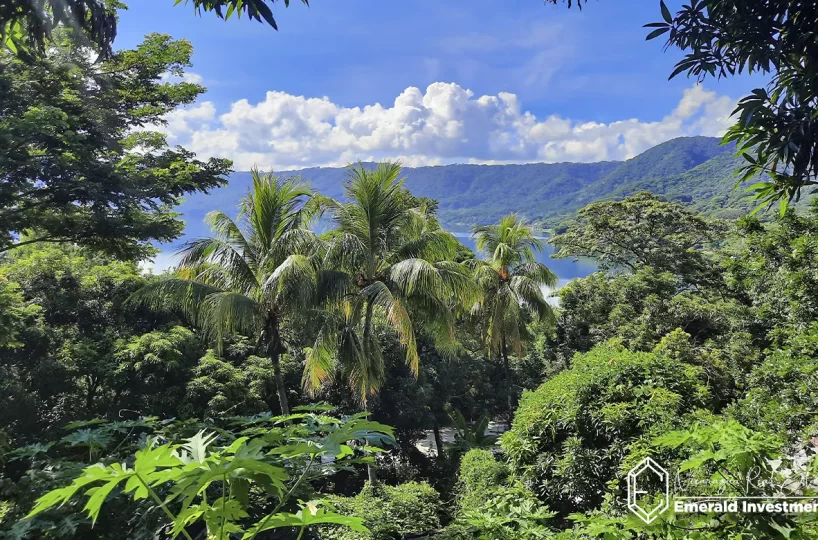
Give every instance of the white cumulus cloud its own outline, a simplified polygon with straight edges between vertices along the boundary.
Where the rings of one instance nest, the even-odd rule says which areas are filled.
[[[428,86],[424,92],[415,87],[406,88],[388,107],[377,103],[363,107],[342,107],[327,97],[305,97],[269,90],[262,102],[252,103],[245,99],[233,103],[228,110],[219,115],[214,104],[208,101],[168,114],[168,125],[162,128],[172,142],[182,144],[204,157],[215,156],[233,159],[236,170],[245,170],[255,165],[262,168],[280,170],[314,166],[342,165],[352,161],[400,158],[407,165],[458,163],[507,163],[617,160],[630,158],[652,146],[678,136],[721,135],[727,127],[735,101],[698,85],[685,90],[677,106],[660,120],[649,122],[637,119],[624,119],[608,123],[581,122],[555,115],[540,118],[525,110],[515,94],[506,92],[478,97],[471,91],[454,83],[437,82]]]

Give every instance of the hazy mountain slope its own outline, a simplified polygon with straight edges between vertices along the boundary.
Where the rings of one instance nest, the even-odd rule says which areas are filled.
[[[629,160],[621,162],[537,164],[515,165],[454,165],[430,167],[404,168],[407,186],[416,195],[434,198],[440,202],[440,218],[449,228],[468,231],[474,224],[493,222],[506,213],[514,211],[544,226],[555,225],[586,204],[600,199],[619,198],[643,190],[648,190],[691,203],[710,213],[727,216],[737,215],[752,205],[740,201],[743,195],[740,191],[732,192],[734,181],[731,174],[738,164],[731,149],[720,145],[717,138],[694,137],[675,139],[661,144]],[[193,195],[180,208],[188,224],[185,234],[187,238],[206,234],[207,230],[202,221],[207,211],[217,208],[231,212],[250,185],[248,171],[232,174],[229,185],[206,194]],[[284,175],[298,174],[310,182],[314,189],[334,198],[342,198],[345,168],[310,168]]]

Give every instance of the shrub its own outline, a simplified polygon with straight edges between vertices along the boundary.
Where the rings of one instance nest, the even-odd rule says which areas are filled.
[[[523,538],[545,538],[552,534],[545,524],[553,515],[526,486],[511,477],[508,465],[497,460],[490,451],[474,449],[464,455],[461,462],[458,484],[459,497],[456,520],[436,538],[443,539],[462,539],[473,538],[499,540]]]
[[[565,515],[573,511],[596,508],[602,501],[607,482],[613,479],[631,444],[639,439],[679,425],[685,414],[710,403],[711,396],[701,367],[684,363],[670,355],[657,353],[629,352],[612,341],[575,357],[572,367],[548,381],[535,391],[525,393],[516,412],[512,429],[502,437],[501,444],[513,468],[549,507]]]
[[[818,435],[818,422],[815,411],[818,410],[818,394],[815,389],[818,385],[818,323],[813,323],[807,331],[795,334],[787,339],[783,347],[775,350],[751,373],[748,379],[749,389],[744,398],[731,408],[732,414],[745,424],[798,439],[807,439]]]
[[[463,509],[474,509],[486,501],[488,494],[494,491],[500,486],[504,484],[509,474],[508,466],[504,463],[497,461],[492,452],[480,449],[473,449],[466,453],[461,460],[458,484],[459,507]]]
[[[369,456],[378,444],[392,444],[392,428],[364,419],[364,412],[340,420],[327,415],[330,406],[299,407],[294,415],[284,416],[233,417],[221,425],[209,422],[193,436],[184,435],[196,422],[159,421],[153,417],[109,423],[99,420],[72,423],[73,432],[55,444],[34,444],[10,452],[16,467],[30,461],[31,467],[11,491],[4,478],[0,488],[13,506],[2,506],[3,523],[12,522],[11,528],[0,533],[5,538],[179,538],[263,538],[270,534],[289,534],[288,538],[300,537],[327,522],[366,532],[360,518],[339,515],[330,510],[312,486],[312,480],[326,478],[339,469],[348,469]],[[31,493],[48,491],[32,502]],[[86,457],[90,465],[79,463]]]
[[[326,527],[321,530],[321,538],[329,540],[384,540],[401,538],[404,534],[436,531],[441,527],[439,493],[426,483],[409,482],[398,486],[374,485],[367,483],[359,494],[353,497],[329,496],[326,501],[339,513],[347,516],[361,518],[370,532],[354,532],[348,529],[337,527]]]

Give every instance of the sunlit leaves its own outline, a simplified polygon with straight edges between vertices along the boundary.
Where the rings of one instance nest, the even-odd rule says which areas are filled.
[[[816,81],[816,35],[814,30],[815,6],[793,2],[772,2],[761,0],[738,2],[731,0],[692,0],[673,15],[662,0],[659,4],[663,21],[644,25],[651,30],[646,39],[667,35],[666,48],[677,47],[686,53],[672,71],[670,79],[684,72],[700,81],[707,77],[725,77],[748,73],[773,74],[767,88],[758,88],[740,100],[732,115],[736,122],[724,135],[724,143],[736,143],[738,154],[744,156],[748,163],[740,171],[738,184],[757,176],[768,176],[770,180],[757,183],[749,189],[759,201],[759,209],[777,203],[782,214],[790,202],[799,200],[803,189],[815,185],[818,180],[818,118],[815,113],[818,96]]]
[[[705,219],[678,203],[666,201],[647,192],[642,192],[618,201],[608,201],[589,204],[578,212],[577,218],[566,231],[553,237],[551,242],[560,248],[554,257],[593,257],[601,268],[607,269],[636,271],[641,268],[650,267],[658,271],[667,271],[694,283],[704,281],[713,269],[702,249],[717,239],[720,229],[719,224]]]
[[[85,41],[91,43],[104,54],[111,54],[112,44],[116,34],[116,18],[112,4],[101,0],[49,0],[45,2],[30,0],[5,0],[0,8],[0,45],[4,45],[13,53],[28,57],[33,53],[42,53],[45,49],[46,42],[51,36],[53,29],[60,25],[78,29],[79,33],[75,37],[81,44]]]
[[[329,408],[320,405],[303,408],[304,412],[282,417],[265,416],[234,421],[238,433],[202,430],[180,444],[159,444],[157,439],[148,438],[147,445],[122,463],[99,463],[85,468],[71,484],[51,491],[40,497],[27,517],[31,518],[84,495],[87,499],[82,510],[95,522],[106,501],[119,491],[135,501],[147,500],[159,507],[169,520],[175,537],[181,535],[190,538],[187,528],[197,523],[203,523],[210,537],[237,534],[249,539],[264,531],[276,528],[306,529],[321,524],[341,524],[358,531],[366,531],[360,519],[342,516],[324,507],[320,501],[308,502],[295,512],[285,512],[281,509],[301,484],[317,473],[311,469],[324,456],[333,457],[335,465],[323,462],[321,476],[334,467],[363,462],[367,454],[380,450],[379,446],[393,444],[393,432],[390,427],[366,420],[363,413],[342,421],[322,414]],[[273,503],[275,509],[254,522],[250,519],[251,509],[263,508],[265,501]],[[81,440],[90,439],[87,428],[69,438]],[[214,498],[209,493],[221,494]]]
[[[226,20],[230,19],[234,14],[239,18],[245,16],[252,20],[260,22],[265,22],[277,30],[278,27],[270,6],[277,0],[175,0],[175,4],[185,3],[189,3],[193,4],[197,13],[204,11],[214,11],[219,18]],[[283,0],[285,7],[289,7],[290,0]],[[302,4],[309,5],[309,0],[301,0]]]
[[[326,251],[318,277],[318,296],[323,308],[317,315],[321,326],[313,346],[308,351],[303,379],[304,387],[313,392],[340,372],[345,377],[357,398],[363,402],[382,385],[384,374],[383,354],[374,332],[382,323],[395,334],[406,351],[406,363],[416,375],[420,360],[417,348],[417,331],[426,331],[441,351],[453,350],[455,313],[468,301],[477,298],[465,269],[450,261],[457,255],[458,243],[451,234],[441,229],[430,207],[425,201],[412,197],[404,187],[399,162],[382,162],[373,169],[361,163],[350,166],[345,186],[346,204],[319,198],[323,208],[330,213],[337,227],[326,235]]]
[[[357,532],[368,532],[360,518],[340,515],[328,510],[323,506],[319,506],[314,502],[310,502],[295,514],[289,513],[282,513],[271,515],[261,521],[256,525],[247,530],[242,539],[249,540],[264,531],[285,527],[296,527],[301,529],[316,525],[329,524],[343,525]]]
[[[165,136],[155,131],[145,131],[146,126],[164,124],[166,115],[179,106],[193,102],[205,88],[185,82],[167,82],[167,72],[179,76],[190,63],[192,48],[189,42],[151,33],[136,48],[119,50],[95,63],[80,47],[70,47],[64,42],[49,48],[45,55],[26,62],[1,49],[0,85],[5,89],[0,95],[0,136],[6,143],[6,157],[1,166],[0,206],[5,209],[0,216],[0,252],[43,241],[83,245],[125,258],[137,259],[154,253],[150,240],[169,241],[180,235],[183,224],[171,210],[182,195],[222,185],[231,163],[222,159],[196,160],[194,154],[180,147],[169,147]],[[73,0],[66,2],[45,2],[74,24],[72,11],[87,3],[102,7],[99,1]],[[8,14],[5,2],[0,8],[0,21]],[[29,10],[37,3],[25,0],[11,4],[25,4]]]

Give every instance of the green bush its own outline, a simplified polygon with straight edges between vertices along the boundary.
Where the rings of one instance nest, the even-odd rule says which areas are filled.
[[[512,477],[507,463],[498,461],[492,453],[486,450],[474,449],[464,455],[461,462],[458,483],[459,497],[456,518],[437,538],[441,540],[474,538],[472,539],[512,540],[520,538],[546,538],[552,534],[545,524],[553,515],[524,484]]]
[[[782,348],[774,350],[750,375],[748,381],[749,390],[744,397],[731,408],[731,413],[746,425],[787,436],[797,440],[810,438],[818,434],[818,420],[815,412],[818,408],[818,330],[818,323],[813,323],[808,330],[788,338]]]
[[[607,483],[614,478],[622,460],[628,455],[630,445],[641,438],[657,434],[680,424],[687,413],[711,403],[711,392],[703,381],[707,380],[702,367],[685,363],[664,352],[629,352],[614,342],[609,342],[574,358],[572,367],[546,382],[535,391],[525,393],[515,416],[512,429],[501,438],[501,445],[510,461],[510,465],[550,508],[564,515],[577,510],[587,510],[597,507],[602,501]]]
[[[461,460],[458,484],[459,508],[464,509],[472,509],[476,508],[486,501],[488,495],[504,484],[509,474],[508,466],[504,463],[497,461],[492,452],[480,449],[473,449],[466,453]]]
[[[373,485],[367,483],[359,494],[353,497],[330,496],[326,500],[339,513],[347,516],[361,518],[370,531],[357,533],[341,527],[326,527],[321,530],[321,538],[329,540],[379,540],[398,539],[409,533],[431,532],[441,528],[439,493],[426,483],[410,482],[399,486]]]
[[[267,538],[270,533],[285,538],[301,537],[326,523],[366,532],[360,518],[335,514],[311,483],[360,463],[380,444],[393,445],[393,428],[364,419],[365,412],[339,419],[327,415],[332,408],[324,404],[298,408],[296,415],[235,417],[223,422],[160,421],[154,417],[108,423],[102,420],[73,422],[72,433],[55,444],[34,444],[11,451],[15,467],[32,466],[12,491],[4,478],[0,486],[4,499],[12,503],[2,507],[3,538],[125,538],[140,540],[151,538]],[[185,435],[196,428],[195,436]]]

